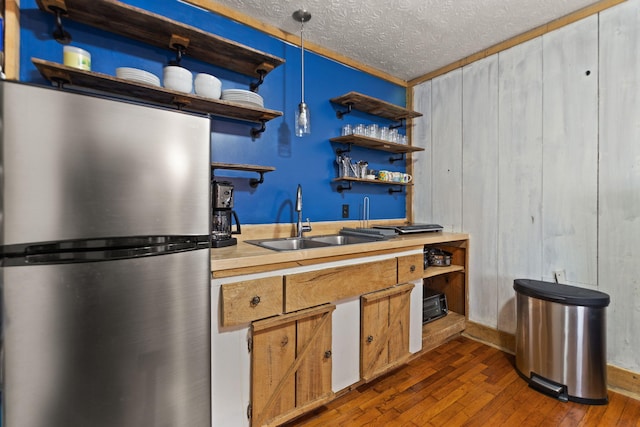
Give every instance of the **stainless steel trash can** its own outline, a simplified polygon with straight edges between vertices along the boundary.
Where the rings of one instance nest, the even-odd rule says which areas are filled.
[[[530,387],[564,401],[568,400],[590,404],[604,404],[608,403],[606,369],[606,321],[605,310],[610,301],[609,295],[602,292],[566,285],[526,279],[516,279],[513,286],[516,292],[516,370],[528,382]]]

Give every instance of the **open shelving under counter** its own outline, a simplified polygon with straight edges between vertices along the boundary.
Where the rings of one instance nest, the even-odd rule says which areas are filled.
[[[257,123],[266,122],[282,115],[282,112],[245,104],[235,103],[223,100],[206,98],[192,94],[183,93],[168,89],[122,79],[105,74],[87,71],[32,57],[32,61],[44,78],[59,85],[70,85],[82,87],[158,104],[174,106],[185,111],[209,114],[216,116]]]
[[[423,325],[422,330],[423,337],[422,344],[422,353],[433,349],[462,333],[466,327],[466,319],[464,315],[451,311],[450,310],[446,316]]]
[[[428,278],[446,274],[456,272],[465,272],[465,267],[461,265],[449,265],[451,266],[433,267],[426,267],[423,278]]]

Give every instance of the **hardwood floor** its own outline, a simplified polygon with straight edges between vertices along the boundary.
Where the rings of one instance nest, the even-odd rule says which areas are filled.
[[[326,405],[300,418],[283,425],[287,427],[306,426],[465,426],[640,426],[640,401],[609,391],[609,403],[605,405],[587,405],[570,402],[564,403],[535,391],[515,372],[514,357],[494,348],[461,336],[429,352],[390,374],[355,389]]]

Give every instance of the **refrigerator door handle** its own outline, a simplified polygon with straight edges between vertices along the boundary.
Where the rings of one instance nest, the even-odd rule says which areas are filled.
[[[161,243],[151,243],[133,247],[126,245],[117,245],[113,244],[100,247],[87,248],[87,245],[77,245],[67,242],[62,245],[34,245],[26,247],[22,252],[15,252],[11,254],[5,254],[1,262],[3,266],[39,265],[48,264],[91,262],[112,260],[168,254],[208,248],[209,246],[208,235],[201,238],[184,238],[166,239]]]

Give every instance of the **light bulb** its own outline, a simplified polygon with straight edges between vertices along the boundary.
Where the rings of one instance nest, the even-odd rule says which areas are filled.
[[[310,112],[305,102],[301,102],[296,110],[295,121],[295,132],[296,136],[301,137],[306,134],[311,134]]]

